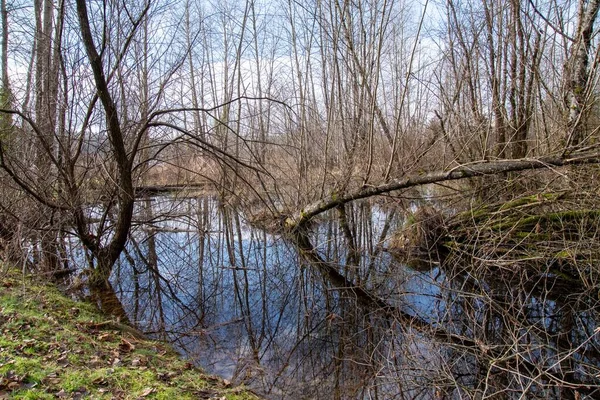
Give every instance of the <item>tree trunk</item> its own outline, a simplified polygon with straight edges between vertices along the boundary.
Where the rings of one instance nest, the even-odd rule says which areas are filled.
[[[125,246],[128,236],[132,221],[135,196],[132,175],[132,162],[136,153],[129,154],[124,141],[124,137],[121,127],[117,107],[110,92],[104,72],[102,59],[95,46],[91,32],[85,0],[76,0],[77,10],[83,42],[93,72],[95,84],[97,88],[99,98],[103,106],[113,158],[117,168],[117,178],[118,192],[117,196],[118,210],[113,236],[108,244],[104,247],[91,247],[92,252],[96,253],[98,264],[97,277],[91,283],[100,284],[103,279],[106,287],[114,264],[118,259]],[[85,236],[86,232],[79,232],[81,236]]]
[[[8,25],[8,13],[7,9],[6,0],[0,0],[0,16],[2,27],[1,50],[2,51],[1,66],[2,71],[1,74],[3,95],[10,93],[10,86],[8,74],[8,40],[9,36]],[[2,107],[8,108],[6,104],[2,104]]]
[[[576,36],[572,45],[570,57],[565,66],[564,74],[566,94],[565,95],[565,101],[568,115],[567,126],[567,133],[566,148],[579,146],[585,139],[586,122],[590,84],[589,80],[588,71],[590,52],[592,41],[593,28],[600,6],[600,0],[580,0],[579,7],[579,16]]]
[[[564,166],[600,163],[600,153],[587,153],[569,158],[553,156],[539,158],[493,161],[462,165],[446,171],[437,171],[424,174],[416,174],[384,184],[377,186],[364,187],[354,192],[332,195],[307,205],[301,210],[288,217],[285,221],[285,228],[292,231],[302,228],[314,217],[324,212],[356,200],[368,198],[407,188],[428,184],[481,176],[487,176],[511,172]]]

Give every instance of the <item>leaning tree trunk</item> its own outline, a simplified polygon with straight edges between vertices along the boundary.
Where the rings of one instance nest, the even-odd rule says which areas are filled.
[[[77,0],[77,10],[83,42],[94,77],[95,84],[98,91],[98,95],[104,110],[112,155],[117,168],[117,177],[118,193],[117,197],[118,211],[113,235],[109,243],[102,247],[95,245],[86,239],[86,232],[79,232],[83,242],[96,256],[98,263],[94,278],[90,280],[90,284],[100,289],[110,288],[109,278],[114,264],[118,259],[125,247],[132,221],[135,196],[132,174],[132,161],[135,156],[135,152],[129,153],[126,147],[116,104],[110,92],[105,74],[101,55],[97,52],[91,31],[86,4],[86,0]]]
[[[486,161],[461,165],[446,171],[436,171],[423,174],[414,174],[391,182],[376,186],[366,186],[355,191],[341,194],[333,194],[307,205],[303,208],[289,216],[283,221],[285,229],[292,232],[305,228],[312,219],[322,213],[353,201],[378,196],[395,191],[423,185],[475,177],[496,175],[511,172],[560,167],[569,165],[600,164],[600,152],[581,152],[570,157],[551,156],[536,158],[524,158],[512,160]]]

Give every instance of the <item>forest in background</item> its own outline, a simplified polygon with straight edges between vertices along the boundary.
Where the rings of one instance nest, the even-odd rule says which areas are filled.
[[[553,346],[546,365],[533,360],[536,356],[508,358],[508,344],[499,345],[493,334],[478,339],[472,327],[463,333],[424,321],[390,305],[373,284],[348,271],[364,264],[355,217],[366,203],[406,214],[405,232],[395,232],[393,249],[400,257],[415,256],[458,266],[462,257],[481,264],[465,275],[464,268],[446,270],[447,276],[485,292],[473,271],[484,281],[519,262],[536,260],[536,273],[579,288],[577,299],[563,304],[595,319],[598,270],[596,223],[598,206],[598,67],[600,59],[597,22],[599,0],[558,1],[394,1],[164,1],[2,0],[2,80],[0,130],[0,249],[5,260],[57,281],[83,279],[102,304],[112,304],[112,311],[126,317],[110,280],[135,228],[152,219],[169,219],[169,209],[159,216],[136,211],[136,198],[153,191],[186,189],[217,197],[223,208],[242,212],[248,223],[288,237],[331,287],[351,294],[365,309],[376,309],[405,326],[425,332],[453,348],[474,348],[477,361],[496,366],[498,378],[485,381],[492,394],[521,385],[543,394],[548,386],[573,399],[579,392],[594,396],[599,365],[592,324],[572,316],[560,323],[559,333],[534,332]],[[317,249],[313,226],[334,215],[347,250],[343,260],[327,260]],[[529,264],[501,282],[519,287],[526,298],[536,292],[520,279],[532,271]],[[83,249],[86,265],[70,265],[68,253],[72,242]],[[503,317],[519,307],[485,295]],[[565,333],[578,324],[587,328],[587,335],[570,337]]]

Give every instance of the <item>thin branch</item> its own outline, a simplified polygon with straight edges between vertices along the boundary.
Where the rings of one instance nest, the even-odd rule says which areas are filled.
[[[538,158],[527,158],[511,160],[485,161],[475,164],[461,165],[447,171],[438,171],[427,173],[422,175],[416,174],[383,185],[364,187],[354,192],[338,195],[334,194],[310,204],[300,211],[289,217],[285,223],[287,228],[294,230],[302,227],[314,217],[324,212],[352,201],[371,197],[402,189],[428,184],[480,176],[495,175],[504,173],[555,167],[560,167],[568,165],[593,164],[600,163],[600,153],[579,154],[571,158],[565,158],[554,156],[550,156]]]

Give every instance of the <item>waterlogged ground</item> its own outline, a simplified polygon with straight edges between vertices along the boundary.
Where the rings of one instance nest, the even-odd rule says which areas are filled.
[[[97,311],[93,305],[69,300],[52,287],[40,284],[32,284],[30,279],[0,270],[0,398],[33,399],[76,399],[83,398],[106,399],[258,399],[255,395],[242,389],[232,387],[224,380],[210,376],[179,357],[167,344],[142,339],[129,327],[108,319]]]

